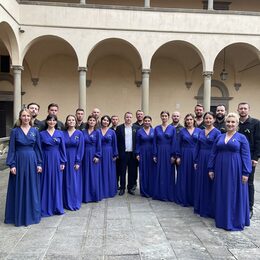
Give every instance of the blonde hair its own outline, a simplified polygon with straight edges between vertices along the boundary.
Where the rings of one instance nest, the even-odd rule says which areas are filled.
[[[235,119],[238,125],[239,123],[239,117],[237,113],[233,112],[230,113],[226,116],[225,121],[226,122],[228,118],[232,117],[235,118]]]
[[[22,125],[21,116],[24,111],[28,113],[29,114],[31,119],[30,120],[29,125],[32,126],[32,116],[30,111],[28,110],[30,109],[25,108],[23,109],[19,112],[19,117],[15,125],[15,126],[20,127]]]

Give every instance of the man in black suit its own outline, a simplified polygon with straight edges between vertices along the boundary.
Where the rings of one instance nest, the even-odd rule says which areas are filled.
[[[217,129],[221,131],[221,133],[226,133],[225,118],[226,114],[226,110],[225,105],[221,104],[219,104],[216,108],[216,120],[214,124],[214,125]]]
[[[54,103],[52,103],[48,105],[48,115],[53,115],[57,116],[58,112],[59,112],[59,108],[58,104]],[[57,122],[56,129],[61,130],[65,130],[65,128],[64,124],[60,121],[58,120]],[[46,120],[44,120],[43,119],[42,123],[45,127],[46,125]]]
[[[240,116],[239,129],[238,131],[242,134],[244,134],[248,141],[249,142],[251,158],[252,162],[252,171],[250,175],[249,173],[248,183],[249,201],[250,213],[250,217],[251,219],[253,215],[254,197],[255,190],[254,187],[254,177],[255,169],[258,163],[258,161],[260,157],[260,121],[257,119],[250,117],[249,112],[250,114],[250,105],[246,102],[242,102],[238,104],[238,108],[237,110]]]
[[[124,124],[119,125],[116,130],[118,150],[119,155],[119,159],[118,163],[119,165],[118,169],[120,178],[120,189],[119,194],[120,196],[124,195],[126,186],[126,172],[128,169],[128,181],[127,188],[129,194],[134,195],[135,191],[137,176],[137,161],[135,155],[135,140],[136,132],[138,129],[136,125],[132,125],[133,114],[130,112],[126,112],[124,116]]]
[[[84,130],[86,127],[86,123],[83,122],[84,116],[85,112],[84,114],[84,109],[80,108],[79,107],[76,111],[75,115],[76,117],[77,122],[76,125],[76,129],[80,130]]]

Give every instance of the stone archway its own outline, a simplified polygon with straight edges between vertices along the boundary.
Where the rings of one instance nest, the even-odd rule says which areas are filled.
[[[233,99],[233,97],[230,97],[230,95],[227,87],[222,81],[216,80],[212,80],[211,83],[211,88],[212,93],[211,98],[211,111],[214,112],[217,105],[221,104],[225,105],[227,112],[229,109],[229,101]],[[202,84],[199,89],[198,92],[197,96],[195,96],[195,98],[197,101],[197,103],[203,103],[203,94],[204,84]]]

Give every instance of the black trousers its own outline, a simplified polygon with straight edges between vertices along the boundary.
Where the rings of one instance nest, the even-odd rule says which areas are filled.
[[[249,174],[248,183],[249,201],[249,206],[250,210],[253,210],[254,202],[254,195],[255,191],[254,186],[254,181],[255,167],[252,167],[252,171],[250,175]]]
[[[137,175],[137,161],[133,152],[125,152],[124,156],[122,156],[119,158],[118,165],[119,163],[118,168],[120,179],[120,189],[125,190],[126,186],[126,172],[128,172],[128,180],[127,189],[130,190],[136,185]]]

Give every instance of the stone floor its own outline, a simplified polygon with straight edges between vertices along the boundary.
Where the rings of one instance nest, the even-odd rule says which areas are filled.
[[[179,259],[196,259],[200,260],[207,259],[260,259],[260,167],[258,167],[256,185],[256,198],[255,213],[250,227],[241,232],[229,232],[215,228],[213,220],[199,217],[193,214],[192,208],[183,208],[173,203],[167,203],[130,195],[118,196],[112,199],[108,199],[98,203],[83,204],[81,209],[76,212],[67,212],[63,215],[42,219],[40,224],[27,227],[17,227],[3,224],[6,189],[8,174],[7,170],[0,171],[0,259],[69,259],[108,260],[143,260],[154,259],[158,260]]]

